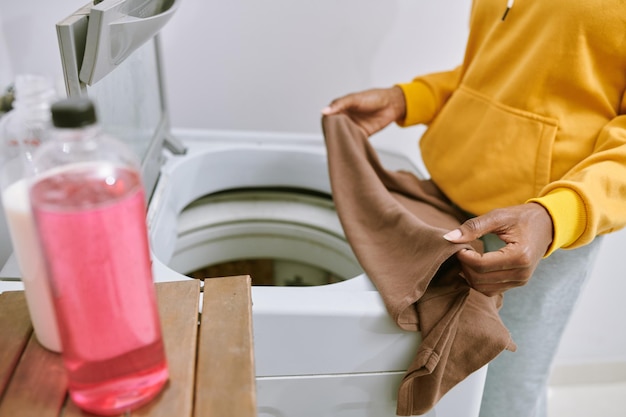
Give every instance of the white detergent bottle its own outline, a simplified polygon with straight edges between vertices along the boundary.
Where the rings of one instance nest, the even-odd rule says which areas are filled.
[[[33,174],[32,153],[39,147],[51,125],[51,103],[56,100],[56,92],[50,79],[36,75],[17,75],[15,82],[15,99],[12,110],[5,114],[0,120],[0,190],[12,245],[21,273],[29,312],[35,335],[40,344],[51,351],[61,352],[61,343],[52,298],[50,283],[47,276],[46,267],[31,211],[28,189]]]

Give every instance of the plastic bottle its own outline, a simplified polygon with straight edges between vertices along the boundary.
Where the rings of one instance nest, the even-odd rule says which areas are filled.
[[[52,105],[52,116],[55,127],[51,139],[40,148],[33,159],[38,173],[30,188],[30,198],[50,276],[63,347],[63,360],[68,373],[68,385],[71,398],[80,408],[96,414],[113,415],[137,408],[157,395],[169,378],[164,350],[153,282],[145,216],[145,198],[137,158],[122,142],[103,134],[97,121],[93,103],[87,99],[66,99]]]
[[[13,104],[13,109],[4,115],[0,122],[0,189],[2,193],[2,201],[14,252],[22,276],[29,313],[36,337],[43,347],[58,352],[62,349],[44,262],[31,213],[28,191],[28,182],[33,175],[32,155],[44,138],[45,132],[50,128],[50,105],[56,98],[55,91],[49,79],[35,75],[18,75],[16,79],[15,86],[16,98]]]

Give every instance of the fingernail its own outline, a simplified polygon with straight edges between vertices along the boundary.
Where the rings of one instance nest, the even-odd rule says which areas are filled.
[[[458,239],[462,237],[462,232],[458,229],[454,229],[456,230],[453,230],[444,235],[443,238],[449,241],[453,241]]]
[[[332,111],[331,107],[326,107],[321,110],[322,114],[328,114],[332,112]]]

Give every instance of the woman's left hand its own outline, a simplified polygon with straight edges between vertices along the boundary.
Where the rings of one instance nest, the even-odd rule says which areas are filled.
[[[499,250],[482,254],[470,249],[462,249],[457,254],[464,275],[471,287],[489,296],[498,294],[512,288],[525,285],[531,277],[535,269],[552,242],[553,226],[551,217],[544,207],[536,202],[494,210],[483,215],[469,219],[458,228],[446,234],[444,238],[455,243],[468,243],[489,233],[495,233],[506,245]]]

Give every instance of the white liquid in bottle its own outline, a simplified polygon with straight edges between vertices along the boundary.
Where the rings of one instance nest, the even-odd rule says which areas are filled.
[[[33,176],[32,159],[34,153],[45,138],[45,133],[50,127],[50,105],[55,99],[56,93],[50,79],[36,75],[23,74],[17,76],[15,82],[15,99],[12,110],[5,114],[0,121],[0,189],[14,252],[18,262],[23,281],[26,299],[35,335],[42,346],[54,351],[61,351],[60,337],[58,333],[56,317],[51,298],[46,266],[31,212],[28,191],[28,179]]]
[[[56,317],[52,302],[52,295],[45,264],[31,211],[28,193],[27,179],[22,179],[8,186],[2,194],[2,200],[14,250],[21,272],[30,316],[36,336],[41,345],[50,350],[57,352],[61,352],[61,344],[57,326]]]

